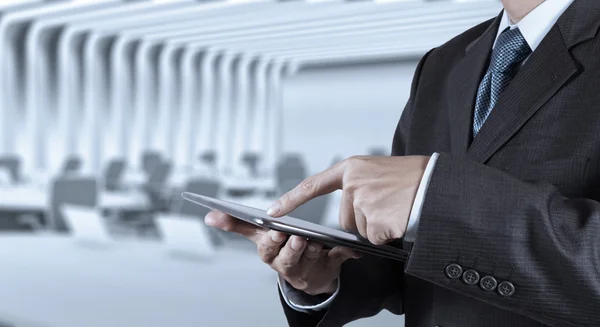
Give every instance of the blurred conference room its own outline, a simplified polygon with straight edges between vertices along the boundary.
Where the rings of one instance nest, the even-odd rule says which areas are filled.
[[[21,327],[286,326],[276,284],[276,274],[260,261],[252,242],[206,227],[202,220],[207,210],[181,199],[181,192],[198,193],[263,209],[305,178],[353,155],[389,155],[394,130],[407,100],[415,67],[423,53],[501,11],[500,1],[352,0],[217,0],[82,0],[76,1],[0,0],[0,267],[0,326]],[[292,216],[338,228],[339,193],[314,199],[294,212]],[[354,326],[402,326],[402,318],[383,312],[377,316],[350,324]]]

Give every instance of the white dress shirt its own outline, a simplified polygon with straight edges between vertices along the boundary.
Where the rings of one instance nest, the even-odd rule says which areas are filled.
[[[508,27],[512,29],[519,28],[523,36],[533,52],[539,45],[558,19],[571,4],[575,0],[546,0],[515,25],[504,10],[500,23],[496,38]],[[429,161],[419,186],[417,192],[409,218],[407,230],[403,239],[407,242],[414,242],[416,238],[417,230],[428,186],[439,155],[435,152]],[[279,285],[285,300],[288,305],[298,311],[315,310],[321,310],[326,309],[338,293],[340,288],[329,298],[326,301],[312,304],[299,304],[293,303],[289,300],[287,295],[291,286],[280,279]],[[493,47],[495,47],[495,41]]]

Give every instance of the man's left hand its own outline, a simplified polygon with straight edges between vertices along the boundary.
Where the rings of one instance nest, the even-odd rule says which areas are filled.
[[[418,188],[429,159],[425,156],[385,157],[356,156],[345,160],[318,174],[307,178],[299,185],[281,197],[267,212],[270,216],[277,217],[284,216],[311,199],[341,189],[343,193],[339,215],[340,226],[345,230],[350,231],[356,230],[373,244],[380,245],[403,237],[406,231],[409,217]]]

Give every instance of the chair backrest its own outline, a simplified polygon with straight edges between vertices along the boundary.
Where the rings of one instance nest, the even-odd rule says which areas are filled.
[[[313,199],[303,205],[299,207],[290,214],[290,216],[301,219],[311,222],[316,223],[320,223],[324,220],[328,204],[330,199],[330,195],[324,195]],[[280,195],[291,190],[303,181],[299,179],[297,180],[288,180],[283,182],[281,186],[279,191]]]
[[[58,231],[67,231],[68,229],[64,219],[61,207],[66,204],[76,205],[82,207],[88,207],[93,208],[97,206],[98,197],[97,182],[95,178],[91,177],[61,176],[52,182],[50,197],[50,215],[52,228]]]
[[[221,187],[220,183],[216,180],[198,178],[187,181],[184,192],[189,192],[199,194],[210,197],[217,197]],[[180,194],[176,194],[171,211],[174,213],[191,216],[202,217],[206,215],[210,210],[186,200],[183,199]]]
[[[71,156],[67,158],[66,158],[63,165],[62,169],[62,173],[65,174],[69,174],[78,172],[81,168],[82,164],[82,162],[80,158],[76,156]]]
[[[142,169],[144,173],[148,176],[150,176],[157,167],[162,161],[162,157],[159,152],[149,151],[145,151],[142,155]]]
[[[105,189],[109,191],[113,191],[118,189],[121,183],[123,175],[125,170],[126,164],[125,160],[121,159],[112,159],[108,164],[105,171],[104,178],[104,185]]]
[[[13,183],[18,183],[20,180],[20,176],[21,162],[19,157],[15,156],[7,156],[5,157],[0,157],[0,167],[4,168],[9,172],[12,184]]]
[[[152,187],[162,187],[164,186],[171,171],[172,165],[168,162],[160,162],[153,170],[149,176],[147,182],[148,185]]]
[[[293,180],[304,180],[307,176],[306,167],[304,161],[300,155],[296,154],[291,154],[284,156],[277,166],[276,170],[277,184],[281,186],[284,181]]]
[[[144,187],[145,192],[149,198],[152,205],[153,211],[160,211],[167,210],[168,206],[166,202],[165,194],[164,190],[169,176],[171,172],[172,167],[170,163],[166,162],[160,162],[152,172],[148,178]]]
[[[198,159],[202,162],[210,166],[215,164],[217,157],[217,156],[215,151],[207,151],[203,152],[198,155]]]
[[[257,177],[258,175],[258,165],[261,159],[260,155],[257,153],[252,152],[248,152],[248,153],[243,154],[242,159],[241,157],[242,162],[248,166],[250,173],[252,177]]]

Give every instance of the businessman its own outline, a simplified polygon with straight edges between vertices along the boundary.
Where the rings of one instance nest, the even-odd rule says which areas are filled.
[[[406,327],[484,327],[600,326],[600,128],[600,0],[503,0],[504,9],[496,18],[476,26],[425,55],[417,66],[410,96],[394,136],[391,157],[354,157],[310,178],[278,200],[269,210],[270,216],[281,217],[308,200],[338,189],[343,189],[339,220],[342,228],[359,232],[375,244],[398,243],[411,251],[407,264],[362,255],[340,248],[325,251],[319,243],[255,229],[216,211],[206,217],[207,224],[243,235],[256,242],[261,259],[279,273],[279,290],[290,326],[340,326],[357,319],[374,315],[383,309],[405,316]]]

